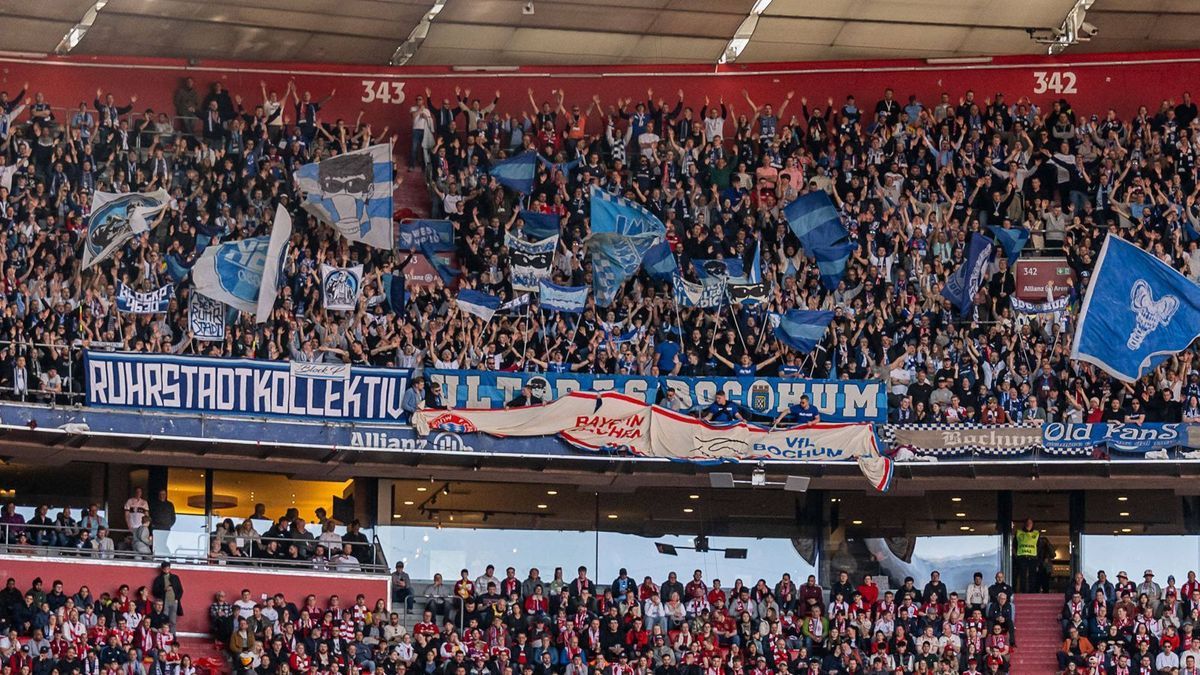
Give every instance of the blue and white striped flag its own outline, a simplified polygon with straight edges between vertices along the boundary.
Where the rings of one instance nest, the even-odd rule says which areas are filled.
[[[393,249],[393,170],[391,144],[378,144],[364,149],[341,154],[319,162],[301,166],[296,173],[296,180],[301,191],[305,193],[304,208],[332,227],[349,240],[388,250]]]
[[[462,311],[490,322],[495,313],[499,310],[502,303],[499,297],[486,293],[469,289],[463,289],[458,292],[457,299],[457,306]]]
[[[493,164],[488,173],[502,185],[522,194],[529,195],[532,191],[538,160],[538,154],[533,151],[526,151],[514,157]]]
[[[665,236],[665,227],[659,219],[643,207],[627,199],[604,192],[593,186],[590,197],[591,233],[587,239],[592,261],[594,299],[597,305],[607,307],[612,303],[624,282],[637,272],[647,252]]]
[[[824,287],[829,290],[835,289],[843,277],[849,256],[858,246],[849,239],[849,234],[831,200],[824,191],[817,190],[803,195],[785,207],[784,212],[791,228],[801,242],[806,254],[815,260]]]

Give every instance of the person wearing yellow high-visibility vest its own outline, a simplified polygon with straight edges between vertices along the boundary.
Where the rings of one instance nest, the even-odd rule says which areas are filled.
[[[1032,518],[1027,518],[1022,529],[1016,531],[1014,535],[1014,570],[1016,593],[1037,593],[1038,583],[1040,531],[1034,528],[1034,522]]]

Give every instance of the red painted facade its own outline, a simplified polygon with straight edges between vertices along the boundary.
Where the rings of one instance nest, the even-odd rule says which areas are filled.
[[[0,53],[0,88],[15,94],[26,80],[55,107],[91,106],[98,85],[113,92],[121,105],[133,94],[140,96],[135,108],[173,113],[172,95],[181,77],[193,76],[202,94],[217,79],[251,106],[261,98],[259,81],[282,94],[290,78],[318,99],[336,89],[336,96],[321,113],[325,123],[344,117],[351,123],[361,109],[377,132],[386,124],[407,139],[408,109],[417,95],[429,87],[436,102],[452,96],[457,85],[488,103],[498,89],[503,94],[498,111],[518,114],[529,109],[527,90],[533,88],[537,103],[550,99],[552,89],[564,89],[567,103],[586,107],[595,92],[607,106],[622,96],[644,101],[647,88],[673,105],[680,87],[698,114],[706,94],[715,103],[722,95],[739,113],[748,109],[740,92],[745,88],[758,104],[779,104],[788,90],[797,91],[791,112],[798,114],[801,95],[820,106],[831,95],[839,105],[847,94],[856,95],[859,108],[872,108],[888,86],[902,103],[913,93],[931,108],[946,91],[954,102],[969,88],[981,103],[1001,91],[1011,103],[1026,95],[1044,107],[1057,98],[1068,98],[1078,112],[1101,113],[1111,106],[1125,119],[1144,103],[1154,109],[1163,98],[1177,98],[1200,77],[1200,51],[1047,57],[997,57],[977,63],[933,64],[918,60],[759,64],[735,64],[729,67],[677,66],[549,67],[483,70],[347,65],[201,61],[194,65],[182,60],[131,58],[56,57],[36,58]],[[599,122],[592,121],[590,131],[599,132]]]
[[[183,600],[184,613],[177,627],[182,633],[208,633],[208,609],[217,590],[225,590],[229,603],[238,598],[242,589],[249,589],[253,598],[260,602],[263,594],[283,593],[288,600],[300,605],[307,594],[316,594],[318,605],[325,606],[329,595],[338,594],[343,607],[352,605],[357,594],[362,593],[371,607],[380,598],[390,601],[390,580],[387,576],[364,575],[341,575],[330,572],[268,570],[238,566],[209,566],[174,564],[173,571],[179,576],[184,589]],[[148,588],[158,573],[158,564],[107,560],[0,556],[0,580],[15,578],[22,593],[30,588],[34,579],[40,576],[48,593],[54,580],[62,580],[66,594],[73,594],[86,584],[95,598],[106,592],[114,595],[121,584],[129,584],[132,593],[145,584]]]

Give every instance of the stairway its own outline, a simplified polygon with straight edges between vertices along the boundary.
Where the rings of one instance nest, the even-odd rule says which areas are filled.
[[[218,667],[211,670],[197,667],[198,672],[204,675],[224,675],[231,672],[231,667],[223,647],[212,638],[208,637],[187,637],[180,635],[178,639],[179,653],[190,655],[194,664],[210,664]]]
[[[394,214],[398,219],[411,218],[426,218],[430,216],[431,210],[429,189],[426,184],[425,175],[422,171],[408,171],[407,157],[397,157],[397,177],[403,177],[403,182],[393,195],[395,210]]]
[[[1052,675],[1058,671],[1056,655],[1062,643],[1060,618],[1063,600],[1060,594],[1016,594],[1014,600],[1017,643],[1012,658],[1010,675]]]

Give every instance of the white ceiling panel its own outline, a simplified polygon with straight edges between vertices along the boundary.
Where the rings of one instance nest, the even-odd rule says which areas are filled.
[[[715,62],[754,4],[752,0],[534,0],[534,14],[523,14],[524,0],[448,0],[410,63],[429,65],[484,65]],[[296,60],[384,64],[435,3],[429,0],[110,0],[74,53],[254,60]],[[1045,53],[1045,47],[1030,40],[1025,29],[1057,27],[1075,0],[773,0],[738,62],[752,62]],[[1200,47],[1200,0],[1096,0],[1086,19],[1100,29],[1093,41],[1071,47],[1069,52],[1134,51]],[[4,28],[0,49],[49,53],[95,0],[0,0],[0,23]]]

